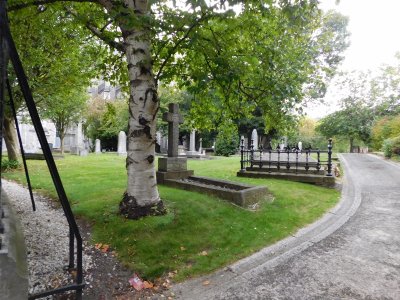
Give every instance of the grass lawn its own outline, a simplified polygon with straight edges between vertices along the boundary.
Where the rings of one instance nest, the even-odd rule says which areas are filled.
[[[129,267],[143,277],[151,280],[170,271],[178,271],[175,280],[179,281],[215,270],[246,256],[291,234],[317,219],[326,211],[337,203],[340,195],[338,191],[307,184],[270,179],[253,179],[236,177],[236,172],[240,166],[238,157],[220,158],[204,161],[188,160],[188,168],[195,170],[195,175],[212,177],[230,180],[256,185],[265,185],[273,193],[275,200],[271,203],[262,203],[260,210],[253,212],[247,211],[222,200],[197,193],[159,186],[160,194],[168,209],[168,214],[164,216],[145,218],[137,221],[127,220],[118,215],[118,205],[126,185],[125,158],[110,154],[84,156],[67,156],[61,160],[56,161],[63,183],[75,214],[88,220],[93,224],[93,243],[107,243],[116,251],[121,262]],[[33,187],[55,197],[55,192],[44,161],[32,161],[28,162]],[[25,182],[23,170],[3,174],[4,178]]]

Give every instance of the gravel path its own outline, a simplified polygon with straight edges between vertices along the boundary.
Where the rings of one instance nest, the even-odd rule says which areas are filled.
[[[29,276],[29,293],[31,294],[65,285],[73,280],[69,273],[64,270],[64,266],[68,265],[69,234],[68,225],[62,209],[50,204],[51,200],[36,193],[33,194],[36,202],[36,211],[34,212],[32,208],[28,190],[13,182],[2,180],[2,186],[8,196],[17,216],[21,222],[27,249],[28,270]],[[84,253],[83,259],[84,269],[87,270],[91,268],[92,264],[92,256]],[[90,284],[90,276],[86,276],[85,281]]]

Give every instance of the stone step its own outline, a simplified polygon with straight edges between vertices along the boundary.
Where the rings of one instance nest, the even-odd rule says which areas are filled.
[[[310,183],[330,187],[335,187],[335,176],[327,176],[315,174],[306,174],[284,173],[277,173],[279,172],[272,173],[264,172],[250,171],[246,171],[242,172],[240,171],[236,173],[238,177],[261,178],[268,178],[281,179],[300,182],[306,183]]]

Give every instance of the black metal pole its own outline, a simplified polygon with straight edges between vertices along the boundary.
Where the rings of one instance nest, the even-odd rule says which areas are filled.
[[[328,167],[327,176],[333,176],[332,171],[332,138],[330,138],[328,142]]]
[[[25,154],[24,150],[18,122],[15,106],[13,99],[11,87],[8,78],[7,79],[7,86],[9,97],[10,107],[12,111],[15,123],[17,134],[18,140],[19,142],[21,155],[24,167],[25,174],[26,178],[32,206],[33,211],[36,211],[36,207],[33,194],[32,189],[30,178],[26,161]]]
[[[253,139],[251,139],[250,154],[250,167],[253,168],[254,152],[254,148]]]
[[[4,112],[5,92],[5,88],[6,72],[7,68],[6,64],[7,58],[5,40],[3,31],[0,30],[0,171],[2,166],[3,138],[3,130]],[[4,233],[4,228],[2,220],[1,220],[4,216],[3,206],[2,201],[2,180],[0,175],[0,233]]]
[[[244,139],[241,139],[241,143],[240,147],[241,151],[241,162],[240,160],[241,166],[241,171],[239,172],[245,172],[244,165]]]

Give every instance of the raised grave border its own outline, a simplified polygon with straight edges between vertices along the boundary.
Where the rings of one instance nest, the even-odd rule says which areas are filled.
[[[251,208],[256,204],[263,200],[271,202],[274,198],[265,186],[255,186],[223,180],[206,177],[196,176],[188,176],[190,177],[179,179],[170,179],[164,180],[163,184],[172,187],[208,194],[228,201],[244,208]]]

